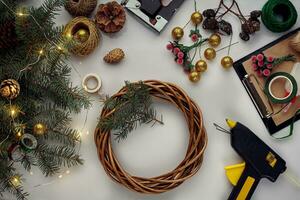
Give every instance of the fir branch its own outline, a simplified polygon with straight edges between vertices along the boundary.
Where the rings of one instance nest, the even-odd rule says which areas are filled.
[[[296,61],[296,57],[294,55],[290,54],[289,55],[283,56],[279,58],[275,58],[273,63],[272,64],[273,68],[274,67],[286,61],[292,61],[292,62]]]
[[[69,167],[83,163],[75,148],[78,143],[78,132],[70,127],[70,114],[73,112],[79,113],[82,108],[86,108],[90,106],[90,101],[81,88],[72,86],[70,79],[71,67],[66,63],[69,56],[67,50],[73,44],[62,36],[63,26],[55,27],[54,18],[59,8],[64,4],[64,0],[46,0],[41,7],[33,8],[26,8],[15,0],[4,0],[14,12],[21,9],[24,14],[23,16],[16,16],[0,3],[0,24],[4,20],[15,20],[15,26],[18,44],[8,49],[0,49],[0,82],[6,79],[14,79],[18,81],[21,87],[19,96],[10,103],[20,107],[23,114],[13,119],[8,114],[6,109],[10,102],[0,96],[0,142],[5,140],[0,147],[0,197],[5,191],[15,195],[17,199],[25,199],[28,194],[24,192],[22,187],[12,187],[8,180],[17,172],[11,166],[12,163],[8,157],[7,149],[11,144],[16,142],[16,125],[25,124],[26,126],[23,131],[29,134],[34,134],[34,125],[37,123],[44,123],[47,128],[47,132],[42,136],[35,135],[38,142],[38,147],[33,151],[26,153],[21,162],[25,170],[29,170],[34,166],[38,166],[45,175],[48,176],[58,173],[61,167],[65,166]],[[42,48],[43,54],[38,54]],[[62,51],[57,48],[62,46]]]
[[[3,191],[7,191],[12,194],[19,200],[26,200],[29,194],[25,192],[24,191],[22,187],[23,186],[14,186],[11,182],[11,177],[16,176],[16,175],[19,176],[21,175],[15,173],[15,170],[7,161],[4,160],[0,161],[0,195],[2,195]]]
[[[75,151],[74,148],[65,147],[59,146],[50,146],[45,144],[41,144],[35,151],[35,155],[36,153],[38,157],[40,157],[38,164],[42,171],[46,176],[53,175],[59,172],[59,167],[57,166],[64,166],[69,168],[70,167],[83,164],[83,161]]]
[[[113,114],[99,120],[98,127],[106,132],[111,131],[115,131],[116,139],[118,140],[127,138],[128,133],[135,129],[137,126],[145,123],[156,122],[162,124],[164,123],[156,118],[156,111],[152,107],[152,101],[148,86],[147,86],[142,82],[136,83],[132,83],[126,82],[126,87],[127,89],[125,94],[117,98],[115,97],[108,98],[105,102],[104,109],[114,110]]]

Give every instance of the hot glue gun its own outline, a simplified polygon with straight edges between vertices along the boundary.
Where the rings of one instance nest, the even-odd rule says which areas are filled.
[[[234,186],[234,187],[228,199],[229,200],[250,200],[250,199],[259,183],[262,178],[266,178],[273,182],[275,182],[281,173],[282,174],[286,169],[286,162],[274,151],[260,139],[250,130],[246,127],[240,123],[227,119],[227,123],[231,130],[230,132],[231,138],[231,144],[234,150],[244,159],[245,163],[237,165],[231,166],[226,167],[226,173],[230,181]]]

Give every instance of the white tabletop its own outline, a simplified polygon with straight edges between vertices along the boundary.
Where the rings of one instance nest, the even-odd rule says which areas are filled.
[[[299,156],[300,148],[300,122],[296,124],[294,136],[281,142],[270,137],[254,106],[234,70],[224,70],[220,65],[220,59],[226,55],[226,50],[219,52],[215,60],[208,63],[208,71],[204,73],[200,82],[195,84],[190,82],[179,66],[175,63],[172,55],[165,49],[165,45],[172,39],[170,33],[174,26],[182,26],[186,23],[194,9],[192,0],[187,0],[182,6],[166,28],[159,36],[137,21],[132,15],[128,14],[125,26],[120,32],[115,35],[102,34],[102,38],[99,46],[92,54],[84,58],[72,57],[72,62],[82,77],[89,73],[97,73],[102,79],[103,86],[101,91],[106,94],[112,95],[124,85],[124,80],[131,81],[153,79],[172,82],[183,88],[198,104],[203,112],[209,140],[202,167],[196,175],[177,188],[167,193],[156,195],[144,195],[133,192],[114,182],[107,176],[98,159],[93,134],[101,109],[101,104],[97,96],[92,96],[93,105],[88,112],[88,118],[83,130],[81,154],[85,161],[83,166],[72,168],[69,175],[64,174],[62,178],[44,178],[37,169],[33,169],[33,175],[25,174],[25,188],[31,193],[30,200],[81,200],[85,199],[94,200],[190,200],[214,200],[227,199],[232,189],[224,173],[225,166],[242,162],[235,151],[231,148],[229,136],[215,130],[214,122],[225,126],[224,119],[228,117],[240,121],[251,129],[284,158],[287,162],[289,169],[300,176],[300,160]],[[176,167],[183,158],[187,147],[188,137],[187,126],[181,113],[174,107],[167,104],[155,103],[158,113],[163,114],[165,126],[157,125],[152,128],[148,126],[139,127],[136,131],[132,132],[126,140],[114,144],[115,151],[124,168],[134,175],[149,177],[165,173]],[[232,23],[234,31],[233,42],[240,41],[237,45],[233,46],[230,54],[236,60],[272,41],[285,33],[277,34],[268,31],[262,24],[261,31],[252,36],[250,42],[244,42],[239,39],[240,25],[237,19],[229,16],[227,19]],[[293,200],[299,199],[300,189],[289,183],[285,176],[281,176],[275,184],[265,179],[261,181],[252,199],[257,200],[269,199],[278,200],[286,199]],[[124,49],[126,57],[122,63],[113,66],[104,63],[102,59],[107,51],[117,47]],[[241,9],[246,14],[253,10],[260,9],[266,1],[257,0],[239,1]],[[79,129],[83,128],[86,111],[82,111],[79,115],[74,116],[72,127]],[[217,7],[219,0],[204,0],[197,4],[200,10]],[[61,15],[57,17],[57,25],[66,24],[72,17],[63,9]],[[73,85],[81,85],[81,78],[73,70],[72,77]],[[221,46],[229,45],[229,37],[224,37]],[[292,0],[299,12],[300,0]],[[293,28],[299,27],[299,20]],[[33,1],[31,1],[33,5],[41,4]],[[38,184],[45,184],[38,187],[33,187]],[[202,33],[209,36],[208,32]]]

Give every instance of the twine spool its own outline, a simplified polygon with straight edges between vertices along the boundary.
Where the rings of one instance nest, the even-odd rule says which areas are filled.
[[[77,17],[73,19],[66,25],[64,34],[67,36],[71,36],[71,37],[80,29],[84,29],[88,31],[89,36],[87,40],[83,42],[78,42],[74,44],[70,50],[70,51],[76,55],[81,56],[85,56],[89,54],[98,46],[100,39],[100,34],[94,22],[89,19],[86,17],[80,16],[82,17]]]
[[[300,53],[300,30],[290,41],[290,43],[289,43],[291,47],[292,48],[299,53]]]
[[[97,0],[67,0],[65,4],[65,9],[73,16],[89,16],[93,11],[97,5]]]
[[[283,32],[288,30],[296,23],[298,14],[297,15],[297,11],[292,3],[288,0],[270,0],[263,6],[262,13],[262,20],[264,24],[270,31],[275,32]]]
[[[166,192],[182,184],[186,180],[194,175],[200,168],[202,164],[204,151],[207,145],[207,136],[203,120],[201,111],[194,101],[190,99],[186,93],[175,85],[174,84],[162,82],[154,80],[144,81],[144,84],[149,87],[150,93],[152,97],[172,103],[183,113],[188,125],[190,138],[189,139],[189,143],[186,155],[183,161],[172,171],[166,174],[156,177],[150,178],[146,178],[134,176],[131,175],[124,170],[117,159],[112,148],[111,139],[111,133],[102,131],[98,127],[95,131],[95,141],[97,148],[99,158],[107,174],[115,181],[136,192],[151,194]],[[103,109],[101,113],[101,118],[104,118],[114,113],[114,111]],[[127,88],[123,87],[120,91],[113,96],[113,98],[117,98],[127,93]]]

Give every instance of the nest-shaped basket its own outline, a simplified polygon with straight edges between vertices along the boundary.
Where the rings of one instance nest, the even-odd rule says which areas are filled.
[[[97,5],[97,0],[67,0],[65,4],[65,9],[73,16],[89,16],[93,11]]]
[[[157,177],[149,178],[137,177],[130,174],[125,171],[120,164],[117,159],[112,148],[111,137],[111,133],[102,131],[98,127],[95,131],[95,141],[97,148],[99,158],[107,174],[115,181],[136,192],[152,194],[157,193],[162,193],[170,190],[178,186],[191,177],[199,170],[202,164],[204,152],[207,145],[207,136],[203,121],[202,114],[199,108],[193,100],[181,89],[174,84],[153,80],[143,81],[149,88],[149,90],[152,97],[169,102],[173,104],[182,111],[188,124],[188,126],[190,137],[186,155],[184,159],[173,171]],[[101,118],[104,118],[114,113],[114,111],[103,109],[101,113]],[[113,98],[117,98],[125,94],[127,90],[126,86],[113,96]]]
[[[73,47],[69,50],[76,55],[81,56],[85,56],[89,54],[98,46],[100,39],[100,33],[96,26],[94,22],[86,17],[81,16],[73,19],[66,25],[65,29],[64,34],[68,36],[68,35],[72,37],[79,29],[85,29],[88,33],[89,35],[87,40],[83,42],[77,42],[71,46]]]

